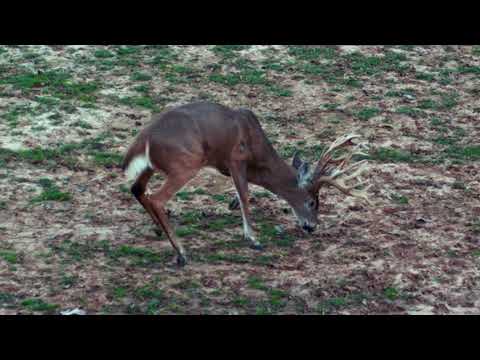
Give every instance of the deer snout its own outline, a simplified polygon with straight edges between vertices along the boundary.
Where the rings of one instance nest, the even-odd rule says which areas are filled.
[[[302,226],[302,229],[307,232],[311,234],[315,229],[316,225],[308,223],[309,222],[304,222]]]

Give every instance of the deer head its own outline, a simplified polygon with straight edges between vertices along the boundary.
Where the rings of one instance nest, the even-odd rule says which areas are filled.
[[[292,204],[295,213],[303,229],[311,233],[317,224],[317,216],[319,205],[318,195],[320,190],[323,185],[330,185],[335,187],[343,193],[347,195],[359,198],[372,205],[367,196],[367,189],[357,190],[356,189],[363,186],[367,182],[361,181],[361,176],[367,169],[366,160],[351,163],[353,155],[367,155],[361,151],[363,144],[354,144],[352,140],[359,138],[359,135],[347,134],[334,141],[328,148],[323,151],[315,168],[313,168],[306,162],[302,160],[297,152],[293,157],[292,166],[297,170],[297,184],[299,191],[303,193],[302,200],[295,204]],[[335,158],[332,153],[341,148],[347,148],[352,146],[345,155]]]

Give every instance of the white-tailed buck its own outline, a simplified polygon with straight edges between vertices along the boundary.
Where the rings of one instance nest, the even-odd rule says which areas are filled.
[[[295,154],[292,165],[288,165],[278,154],[270,143],[254,113],[246,109],[233,110],[218,104],[202,102],[181,106],[154,116],[151,123],[140,133],[126,154],[123,166],[129,181],[135,181],[131,189],[136,198],[150,215],[155,223],[162,228],[177,253],[177,263],[182,267],[186,262],[186,254],[169,223],[165,208],[167,201],[198,173],[200,169],[207,166],[215,168],[223,175],[232,177],[236,190],[243,220],[244,235],[254,249],[262,250],[262,245],[256,240],[249,215],[248,198],[248,183],[259,185],[285,199],[293,209],[301,227],[306,231],[312,232],[317,224],[317,214],[319,206],[318,193],[321,186],[325,184],[334,186],[345,194],[362,198],[368,201],[365,191],[353,190],[364,183],[348,186],[344,182],[358,179],[365,169],[365,160],[349,164],[354,154],[359,154],[359,145],[355,146],[346,155],[335,159],[332,154],[335,150],[348,145],[354,145],[351,141],[359,136],[351,134],[340,137],[324,151],[316,167],[312,168]],[[150,196],[145,194],[147,183],[156,170],[163,172],[167,178],[161,189]]]

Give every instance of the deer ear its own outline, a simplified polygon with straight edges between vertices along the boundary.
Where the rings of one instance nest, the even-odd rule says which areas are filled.
[[[304,187],[309,183],[310,179],[310,165],[306,162],[302,162],[302,163],[298,169],[297,178],[298,185],[301,187]]]
[[[297,170],[299,169],[303,162],[302,161],[300,158],[299,153],[300,152],[296,151],[293,158],[292,162],[292,166]]]

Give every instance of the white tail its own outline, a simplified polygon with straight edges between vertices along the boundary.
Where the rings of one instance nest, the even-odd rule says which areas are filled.
[[[138,179],[141,174],[150,168],[153,169],[152,162],[151,164],[150,158],[149,143],[146,141],[144,154],[137,155],[132,159],[125,170],[125,174],[128,182],[130,182]]]

